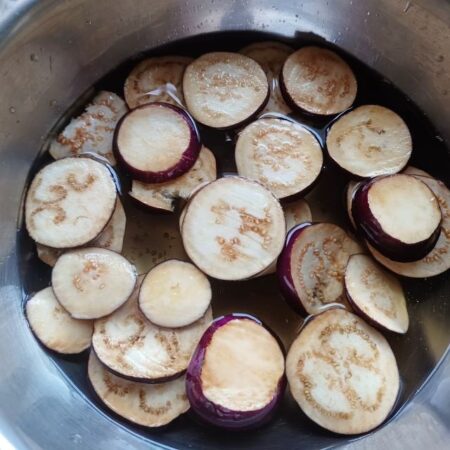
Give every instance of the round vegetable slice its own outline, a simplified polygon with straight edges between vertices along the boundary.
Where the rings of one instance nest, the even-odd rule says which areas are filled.
[[[312,222],[312,215],[310,207],[306,200],[300,199],[296,201],[288,204],[283,207],[286,224],[286,229],[289,231],[295,226],[301,223],[308,222]]]
[[[69,312],[72,317],[80,319],[94,319],[108,315],[121,306],[130,297],[136,283],[136,275],[135,268],[124,257],[117,253],[106,249],[92,247],[73,250],[63,254],[57,261],[52,272],[52,283],[54,292],[61,305]]]
[[[406,304],[406,299],[400,282],[392,275],[384,270],[368,256],[360,254],[351,256],[347,265],[345,276],[345,285],[347,298],[355,311],[373,325],[379,328],[403,334],[407,331],[409,324],[409,319]]]
[[[102,91],[98,93],[80,116],[73,119],[50,145],[49,152],[54,159],[58,159],[83,154],[94,154],[106,158],[110,164],[115,165],[115,160],[113,153],[113,137],[115,128],[118,122],[121,118],[128,110],[123,100],[114,93],[106,91]]]
[[[411,155],[412,149],[412,139],[408,128],[402,118],[390,109],[376,105],[363,105],[343,115],[332,125],[327,134],[326,142],[329,155],[339,166],[353,175],[361,177],[372,177],[397,173],[405,167]]]
[[[322,223],[311,224],[303,223],[294,228],[288,233],[285,246],[278,260],[277,273],[280,287],[284,297],[293,309],[301,314],[316,314],[326,305],[330,303],[340,303],[345,304],[344,285],[344,275],[349,257],[353,254],[362,253],[362,248],[350,238],[344,230],[334,224]]]
[[[401,174],[376,178],[360,186],[355,193],[352,204],[352,215],[361,232],[371,245],[388,258],[403,262],[415,261],[424,257],[433,249],[439,237],[442,216],[437,198],[426,184],[412,176]]]
[[[90,347],[93,330],[93,322],[86,320],[79,320],[72,318],[66,310],[60,305],[55,296],[51,287],[47,287],[33,295],[27,302],[25,308],[28,321],[33,332],[42,344],[51,350],[64,354],[74,354],[79,353]]]
[[[183,79],[183,88],[187,107],[189,111],[197,121],[212,128],[223,129],[236,127],[250,119],[263,109],[269,96],[269,88],[266,75],[260,65],[251,58],[237,53],[223,52],[214,52],[202,55],[186,68]]]
[[[92,342],[93,348],[100,360],[104,364],[113,372],[120,376],[133,380],[154,383],[158,383],[177,378],[183,374],[187,367],[196,346],[212,319],[212,309],[208,309],[203,317],[187,327],[172,329],[159,327],[147,320],[140,309],[138,302],[139,286],[134,292],[127,302],[110,316],[95,321]]]
[[[300,49],[290,55],[285,62],[280,75],[281,89],[289,105],[312,114],[330,115],[342,112],[351,106],[356,98],[357,88],[357,81],[349,65],[337,54],[327,49],[313,46],[308,46]]]
[[[101,163],[90,158],[82,158],[77,157],[60,159],[42,168],[35,176],[28,191],[25,203],[25,215],[26,227],[30,235],[36,242],[50,247],[59,248],[75,247],[86,244],[96,237],[104,229],[111,217],[115,208],[117,195],[115,183],[110,172],[106,166]]]
[[[285,389],[284,362],[283,353],[277,341],[258,319],[242,314],[231,314],[215,320],[202,337],[188,367],[186,378],[187,395],[194,412],[204,421],[217,426],[230,429],[240,429],[258,426],[270,419],[281,400]]]
[[[168,181],[178,177],[189,171],[194,164],[199,154],[201,146],[199,135],[195,123],[188,113],[181,108],[165,103],[152,103],[136,108],[123,117],[117,128],[115,141],[118,159],[124,167],[135,179],[148,183],[159,183]]]
[[[125,82],[124,89],[125,100],[130,108],[135,108],[144,104],[155,102],[163,102],[178,105],[185,103],[182,90],[182,80],[185,68],[193,59],[188,57],[169,55],[171,56],[155,57],[145,59],[132,69]]]
[[[132,185],[132,189],[129,195],[141,204],[153,210],[174,211],[174,200],[177,198],[188,199],[191,194],[198,186],[216,179],[217,175],[216,161],[213,153],[207,148],[203,146],[197,159],[194,165],[188,172],[173,180],[163,183],[148,184],[133,180]]]
[[[91,352],[88,364],[88,378],[100,400],[110,409],[122,417],[136,424],[148,427],[158,427],[168,424],[189,409],[189,403],[186,395],[184,377],[179,379],[156,385],[152,385],[125,380],[108,371],[101,363],[93,351]]]
[[[177,260],[168,260],[154,267],[145,277],[142,283],[139,294],[139,306],[144,315],[154,324],[163,327],[177,328],[189,325],[203,317],[211,303],[212,293],[210,284],[206,276],[192,264]]]
[[[240,175],[259,182],[272,191],[277,198],[284,198],[303,193],[312,186],[320,174],[323,163],[323,154],[319,143],[313,134],[303,126],[293,121],[271,118],[258,120],[247,126],[240,134],[236,144],[235,157],[237,168]]]
[[[276,198],[260,184],[240,177],[231,176],[214,181],[201,189],[191,198],[182,223],[182,237],[185,250],[193,262],[205,273],[215,278],[226,280],[236,280],[248,278],[262,271],[274,261],[282,249],[285,233],[285,221],[282,209]]]
[[[251,44],[241,49],[240,53],[245,55],[253,59],[260,64],[266,75],[270,86],[270,98],[263,112],[277,112],[283,114],[289,114],[291,110],[284,100],[279,87],[279,75],[282,67],[286,59],[294,50],[285,44],[274,41],[264,41]]]
[[[286,371],[291,393],[305,414],[316,423],[331,431],[342,434],[357,434],[370,431],[382,423],[390,414],[399,393],[399,375],[395,357],[386,339],[377,331],[357,316],[340,308],[332,308],[316,316],[305,325],[289,350],[286,362]]]
[[[377,261],[393,272],[406,277],[417,278],[425,278],[435,276],[445,272],[450,269],[450,191],[443,182],[435,179],[425,172],[417,168],[409,167],[405,171],[405,173],[416,176],[432,190],[438,201],[442,215],[441,232],[438,240],[434,248],[423,258],[417,261],[404,263],[391,260],[384,256],[368,243],[368,248]]]

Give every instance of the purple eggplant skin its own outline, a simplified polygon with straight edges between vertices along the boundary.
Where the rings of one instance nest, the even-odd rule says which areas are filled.
[[[382,177],[378,177],[361,184],[354,194],[352,203],[351,212],[356,225],[362,236],[375,248],[386,257],[395,261],[404,262],[413,262],[424,258],[434,248],[439,237],[441,228],[440,224],[429,238],[414,244],[407,244],[397,239],[386,234],[377,220],[372,214],[368,202],[368,193],[373,183],[374,183]]]
[[[295,226],[287,233],[285,245],[278,259],[276,272],[281,293],[288,304],[294,311],[300,315],[305,317],[308,315],[295,289],[292,277],[291,268],[291,255],[294,243],[298,237],[299,237],[303,230],[312,225],[312,222],[306,222]]]
[[[233,320],[244,319],[251,320],[262,326],[264,326],[260,320],[247,314],[239,313],[233,313],[215,319],[202,336],[192,357],[186,373],[186,393],[194,414],[201,422],[221,428],[232,430],[246,430],[255,428],[263,425],[272,419],[276,411],[282,400],[287,383],[285,374],[280,378],[276,392],[270,403],[258,410],[252,411],[234,411],[219,405],[215,404],[206,398],[203,393],[201,383],[201,372],[207,349],[215,332],[222,326]]]
[[[162,183],[177,178],[190,170],[195,163],[199,155],[202,146],[199,132],[196,123],[190,114],[183,109],[171,104],[160,102],[141,105],[125,114],[118,123],[115,130],[113,141],[113,151],[119,165],[136,180],[146,183]],[[140,170],[128,164],[123,157],[118,146],[118,137],[122,123],[130,114],[137,109],[147,108],[156,106],[162,106],[172,110],[181,115],[189,127],[190,131],[190,140],[188,146],[185,150],[179,161],[171,167],[166,170],[157,172],[152,172]]]

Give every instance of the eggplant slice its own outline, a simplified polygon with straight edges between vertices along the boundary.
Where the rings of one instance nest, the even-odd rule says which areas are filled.
[[[114,93],[105,91],[101,91],[94,98],[90,104],[86,107],[85,112],[78,117],[73,119],[51,144],[49,150],[50,155],[55,159],[59,159],[82,154],[94,154],[106,159],[110,164],[115,165],[115,160],[113,153],[113,137],[115,128],[118,122],[121,118],[128,110],[124,101]]]
[[[118,160],[121,164],[135,179],[148,183],[159,183],[169,181],[182,175],[191,169],[199,154],[201,147],[200,139],[196,125],[188,113],[181,108],[165,103],[151,103],[136,108],[124,116],[117,128],[115,142]]]
[[[406,304],[406,299],[400,282],[392,275],[384,270],[368,256],[360,254],[351,256],[347,265],[345,276],[345,287],[348,301],[351,305],[357,314],[360,315],[375,327],[402,334],[406,333],[409,325],[409,319]]]
[[[62,354],[76,354],[85,350],[90,347],[93,330],[93,322],[89,320],[79,320],[72,318],[68,312],[61,306],[57,300],[51,287],[47,287],[33,295],[27,302],[25,308],[27,320],[33,332],[40,342],[49,349]]]
[[[286,223],[286,227],[287,231],[291,230],[295,226],[302,223],[312,221],[312,215],[310,207],[306,200],[302,199],[289,203],[283,206],[284,214]]]
[[[365,239],[382,254],[391,259],[402,262],[416,261],[426,256],[435,246],[440,234],[442,216],[438,200],[430,188],[423,182],[416,177],[402,174],[396,174],[388,176],[376,178],[360,186],[355,193],[352,204],[352,215],[354,220]]]
[[[193,61],[192,58],[181,56],[171,56],[154,57],[145,59],[132,69],[125,82],[124,89],[125,99],[129,108],[133,109],[144,104],[159,102],[169,103],[178,106],[185,104],[182,89],[182,81],[185,68]]]
[[[182,224],[182,239],[186,252],[193,262],[205,273],[215,278],[225,280],[238,280],[248,278],[264,270],[276,259],[282,248],[285,234],[285,221],[282,209],[276,198],[266,189],[258,183],[240,177],[232,176],[222,178],[207,185],[198,191],[189,202]]]
[[[194,412],[203,420],[213,425],[231,429],[241,429],[257,426],[269,419],[282,399],[285,387],[284,366],[284,356],[277,340],[256,318],[241,314],[231,314],[215,320],[202,337],[189,365],[186,377],[187,394]]]
[[[186,68],[183,79],[183,87],[186,104],[189,111],[198,122],[210,127],[220,129],[227,129],[236,127],[249,120],[264,108],[269,96],[269,88],[267,78],[261,66],[251,58],[237,53],[223,52],[215,52],[202,55]]]
[[[159,264],[150,270],[143,280],[139,294],[139,306],[143,314],[154,324],[162,327],[175,328],[187,326],[200,319],[204,316],[211,302],[212,292],[210,284],[206,276],[192,264],[183,261],[172,259]]]
[[[173,180],[163,183],[146,184],[136,180],[132,181],[132,188],[129,195],[139,203],[153,210],[157,210],[174,212],[174,200],[178,198],[187,200],[193,191],[199,186],[207,182],[214,181],[217,177],[217,172],[216,161],[213,153],[207,148],[203,146],[197,159],[194,165],[188,172]]]
[[[101,363],[93,351],[91,351],[88,364],[88,378],[100,400],[112,411],[129,421],[142,426],[155,428],[166,425],[190,409],[186,394],[184,377],[161,384],[153,385],[130,381],[121,378],[108,371]]]
[[[36,175],[30,185],[25,202],[25,215],[26,227],[31,237],[38,243],[58,249],[78,246],[86,244],[96,238],[105,227],[111,218],[115,208],[117,196],[116,186],[109,170],[105,165],[90,158],[73,157],[60,159],[42,168]]]
[[[399,392],[399,375],[395,357],[387,341],[380,333],[354,314],[339,308],[332,308],[316,316],[307,323],[293,343],[289,351],[286,362],[286,371],[291,393],[305,414],[312,420],[321,426],[333,432],[343,434],[357,434],[370,431],[382,423],[391,412]]]
[[[304,112],[321,115],[330,115],[342,112],[350,107],[356,98],[357,88],[357,81],[349,65],[339,56],[334,52],[327,49],[313,46],[308,46],[300,49],[290,55],[285,62],[281,72],[280,79],[282,92],[289,105]]]
[[[294,50],[286,44],[274,41],[255,42],[243,48],[238,52],[253,59],[260,64],[266,75],[270,86],[270,98],[263,112],[274,112],[284,114],[289,114],[291,110],[283,98],[279,84],[279,77],[283,64],[287,58]]]
[[[134,267],[120,254],[105,249],[92,247],[73,250],[63,254],[57,261],[52,272],[52,286],[58,300],[65,309],[69,312],[72,317],[80,319],[94,319],[108,315],[125,303],[132,293],[136,283],[136,272]]]
[[[278,260],[277,273],[281,290],[286,300],[294,310],[301,314],[315,314],[319,312],[330,303],[339,303],[346,304],[344,285],[344,276],[347,263],[351,255],[364,252],[361,246],[351,239],[344,230],[336,225],[327,223],[303,223],[292,229],[288,234],[285,247]]]
[[[321,172],[323,163],[323,154],[319,143],[313,134],[303,126],[293,121],[271,118],[257,120],[249,125],[240,132],[235,149],[235,159],[239,175],[258,181],[272,192],[277,198],[281,199],[302,193],[312,186]]]
[[[363,105],[343,115],[332,125],[327,134],[326,143],[329,155],[340,167],[355,176],[364,178],[397,173],[405,167],[412,153],[412,139],[408,128],[402,118],[390,109],[376,105]]]
[[[212,319],[212,311],[210,307],[203,317],[189,326],[176,329],[161,328],[147,320],[140,309],[138,302],[139,287],[136,287],[135,291],[126,303],[119,309],[109,316],[95,321],[92,343],[94,351],[102,363],[117,375],[133,380],[154,383],[158,383],[179,377],[183,374],[198,342]]]

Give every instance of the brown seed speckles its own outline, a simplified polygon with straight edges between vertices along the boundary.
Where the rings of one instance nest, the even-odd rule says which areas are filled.
[[[167,413],[172,406],[170,400],[167,400],[163,405],[157,406],[152,406],[147,403],[147,397],[145,389],[139,389],[139,406],[145,413],[157,416],[160,416]]]
[[[74,173],[69,173],[66,179],[67,183],[74,191],[81,192],[86,190],[95,182],[97,178],[95,175],[91,174],[87,174],[84,181],[79,181]]]
[[[107,392],[105,394],[106,397],[108,393],[112,393],[120,397],[123,397],[130,393],[132,389],[128,383],[126,382],[119,383],[115,383],[112,379],[110,374],[105,370],[104,372],[103,381],[107,388]]]

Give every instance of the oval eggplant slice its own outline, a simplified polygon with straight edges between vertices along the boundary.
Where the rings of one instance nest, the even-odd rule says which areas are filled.
[[[360,186],[355,193],[352,204],[352,215],[359,229],[368,242],[386,257],[401,262],[407,262],[416,261],[426,256],[434,247],[439,237],[442,216],[437,198],[426,184],[412,176],[401,174],[376,178]]]
[[[412,139],[408,128],[403,119],[390,109],[376,105],[363,105],[343,115],[332,125],[327,134],[326,144],[329,155],[339,166],[351,174],[362,178],[393,174],[402,170],[406,165],[412,153]]]
[[[78,117],[73,119],[51,144],[49,150],[50,155],[55,159],[59,159],[82,154],[94,154],[106,158],[109,163],[115,165],[115,159],[113,155],[113,137],[115,128],[118,122],[121,118],[128,110],[123,100],[113,92],[101,91],[94,98],[90,104],[86,107],[85,112]]]
[[[187,395],[194,412],[203,420],[213,425],[229,429],[240,429],[258,426],[270,419],[281,400],[285,389],[284,362],[283,352],[274,336],[255,318],[241,314],[231,314],[215,320],[202,337],[188,367],[186,378]]]
[[[282,249],[285,233],[285,221],[282,209],[276,198],[266,189],[258,183],[239,177],[231,176],[214,181],[201,189],[193,196],[185,213],[181,233],[186,252],[193,262],[205,273],[215,278],[225,280],[238,280],[248,278],[264,270],[274,261]]]
[[[306,200],[302,199],[293,202],[288,204],[283,207],[286,224],[287,231],[291,230],[295,226],[302,223],[312,221],[312,215],[310,207]]]
[[[137,180],[148,183],[159,183],[169,181],[182,175],[191,169],[199,154],[201,147],[200,139],[197,128],[193,120],[187,112],[180,108],[166,103],[152,103],[136,108],[125,115],[117,127],[115,141],[118,159],[124,168]]]
[[[377,331],[354,314],[339,308],[333,308],[316,316],[305,325],[289,350],[286,362],[286,371],[291,393],[305,414],[312,420],[321,426],[336,433],[345,434],[357,434],[370,431],[382,423],[390,414],[399,393],[399,375],[395,357],[386,339]]]
[[[125,81],[124,90],[125,99],[130,109],[133,109],[144,104],[155,102],[160,102],[169,103],[178,106],[184,104],[184,98],[182,90],[182,79],[186,66],[192,62],[192,58],[180,56],[165,56],[161,57],[154,57],[146,59],[133,68]]]
[[[196,188],[206,182],[214,181],[217,177],[216,161],[213,153],[207,148],[203,146],[197,159],[194,165],[188,172],[173,180],[163,183],[148,184],[133,180],[132,185],[132,189],[129,195],[141,204],[153,210],[158,210],[174,212],[174,200],[178,198],[187,199]]]
[[[285,62],[281,72],[280,79],[282,92],[289,105],[306,112],[321,115],[330,115],[342,112],[351,106],[356,98],[357,88],[357,81],[349,65],[337,54],[327,49],[313,46],[308,46],[300,49],[289,56]]]
[[[445,272],[450,269],[450,191],[443,182],[435,179],[425,172],[409,166],[405,171],[405,173],[416,176],[432,190],[438,201],[441,211],[442,217],[441,232],[438,240],[434,248],[423,258],[417,261],[404,263],[391,260],[384,256],[369,244],[368,247],[375,259],[384,266],[393,272],[406,277],[417,278],[425,278],[435,276]]]
[[[242,130],[237,141],[235,151],[235,159],[239,175],[255,180],[259,182],[273,192],[276,197],[280,199],[303,193],[315,182],[321,171],[323,163],[323,154],[319,143],[312,133],[304,127],[295,122],[279,119],[259,119]]]
[[[212,311],[210,307],[203,317],[189,326],[175,329],[161,328],[147,320],[139,308],[138,299],[139,287],[137,287],[128,301],[120,308],[109,316],[95,321],[92,343],[94,351],[102,363],[118,375],[133,380],[154,383],[158,383],[174,379],[182,375],[186,369],[196,346],[212,319]]]
[[[282,67],[286,59],[294,50],[285,44],[274,41],[266,41],[262,42],[258,42],[248,45],[238,52],[253,59],[260,64],[266,75],[270,86],[270,98],[263,112],[275,112],[283,114],[289,114],[291,110],[284,100],[279,87],[279,75]]]
[[[186,394],[184,377],[179,379],[156,385],[152,385],[125,380],[108,371],[101,363],[93,351],[91,352],[88,364],[88,378],[100,400],[112,411],[129,421],[142,426],[155,428],[166,425],[190,409]]]
[[[210,284],[206,276],[193,265],[186,262],[172,259],[159,264],[152,269],[145,277],[142,283],[139,294],[139,306],[142,312],[153,324],[163,327],[177,328],[189,325],[203,317],[211,303],[212,293]]]
[[[345,274],[345,285],[347,298],[355,311],[370,323],[378,328],[403,334],[407,332],[409,321],[405,296],[400,282],[392,275],[384,270],[367,255],[352,255],[349,260]]]
[[[38,243],[55,248],[68,248],[83,245],[96,238],[105,227],[110,219],[115,208],[117,194],[115,184],[110,172],[106,166],[90,158],[80,158],[76,157],[60,159],[42,168],[36,175],[30,185],[25,202],[25,215],[26,227],[31,237]]]
[[[322,223],[311,224],[303,223],[292,229],[287,236],[285,247],[278,260],[277,273],[281,291],[286,300],[295,311],[301,314],[316,314],[326,305],[330,303],[340,303],[345,304],[344,285],[344,275],[349,257],[353,254],[362,253],[362,248],[348,236],[346,232],[334,224]]]
[[[93,322],[88,320],[79,320],[72,318],[69,314],[58,302],[51,287],[47,287],[33,295],[27,302],[25,308],[28,321],[33,332],[41,343],[49,349],[62,354],[76,354],[85,350],[90,347],[93,330]]]
[[[135,268],[120,254],[104,249],[94,247],[73,250],[63,254],[57,261],[52,272],[52,284],[54,292],[58,300],[71,316],[78,319],[94,319],[108,315],[125,303],[132,293],[136,283],[136,275]]]
[[[264,108],[269,96],[269,88],[266,75],[260,65],[251,58],[237,53],[221,52],[214,52],[203,55],[190,64],[185,71],[183,79],[183,87],[187,108],[196,120],[209,127],[220,129],[227,129],[235,127],[249,120]]]

